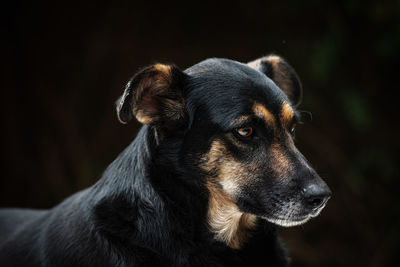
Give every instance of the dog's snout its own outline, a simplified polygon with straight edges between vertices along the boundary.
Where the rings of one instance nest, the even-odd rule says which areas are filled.
[[[303,190],[303,192],[305,204],[308,208],[313,209],[317,209],[324,205],[329,199],[331,195],[331,192],[329,188],[325,184],[321,185],[312,183],[306,186]]]

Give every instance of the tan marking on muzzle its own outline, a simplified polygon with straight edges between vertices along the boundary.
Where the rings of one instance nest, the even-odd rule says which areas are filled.
[[[239,194],[241,185],[246,183],[245,177],[248,177],[245,166],[241,163],[236,161],[230,154],[221,140],[215,140],[212,144],[210,149],[208,153],[204,156],[202,160],[203,162],[202,166],[203,170],[213,174],[214,178],[231,197]]]
[[[283,147],[279,144],[273,144],[271,146],[269,154],[271,162],[271,166],[278,178],[282,179],[286,179],[289,177],[289,173],[293,170],[293,166]]]

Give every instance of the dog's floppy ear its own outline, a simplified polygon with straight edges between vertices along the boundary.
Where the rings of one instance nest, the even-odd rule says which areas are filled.
[[[286,94],[290,101],[292,105],[297,106],[301,103],[302,95],[302,88],[300,80],[294,69],[282,58],[276,55],[268,55],[270,56],[263,57],[247,63],[249,66],[258,70],[263,73],[275,82],[276,85]]]
[[[156,64],[145,68],[138,72],[128,83],[123,94],[117,102],[117,112],[119,121],[125,124],[135,116],[138,121],[144,124],[154,124],[161,121],[176,120],[184,116],[184,101],[182,89],[182,85],[186,74],[173,65]]]

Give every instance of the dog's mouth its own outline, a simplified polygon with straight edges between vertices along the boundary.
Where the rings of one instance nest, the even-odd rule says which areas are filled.
[[[275,224],[280,226],[287,227],[297,226],[305,223],[313,217],[310,216],[305,216],[307,217],[293,218],[283,218],[275,217],[277,218],[271,217],[261,217],[271,223]]]
[[[282,208],[282,210],[273,213],[273,214],[266,216],[262,216],[260,217],[264,219],[271,223],[281,226],[285,227],[289,227],[301,225],[305,223],[311,219],[318,216],[325,206],[326,202],[323,205],[306,213],[300,209],[298,208],[286,209]]]

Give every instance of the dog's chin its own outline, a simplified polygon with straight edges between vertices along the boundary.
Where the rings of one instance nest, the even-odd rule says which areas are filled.
[[[261,218],[266,220],[269,222],[279,226],[287,227],[291,227],[301,225],[305,223],[311,219],[319,215],[320,211],[321,212],[325,205],[305,215],[299,215],[295,216],[289,211],[285,217],[285,215],[271,216],[261,216]]]
[[[272,223],[279,226],[287,227],[291,227],[301,225],[305,223],[313,217],[309,216],[306,216],[308,217],[298,218],[281,218],[265,217],[261,217],[264,219],[271,223]]]

